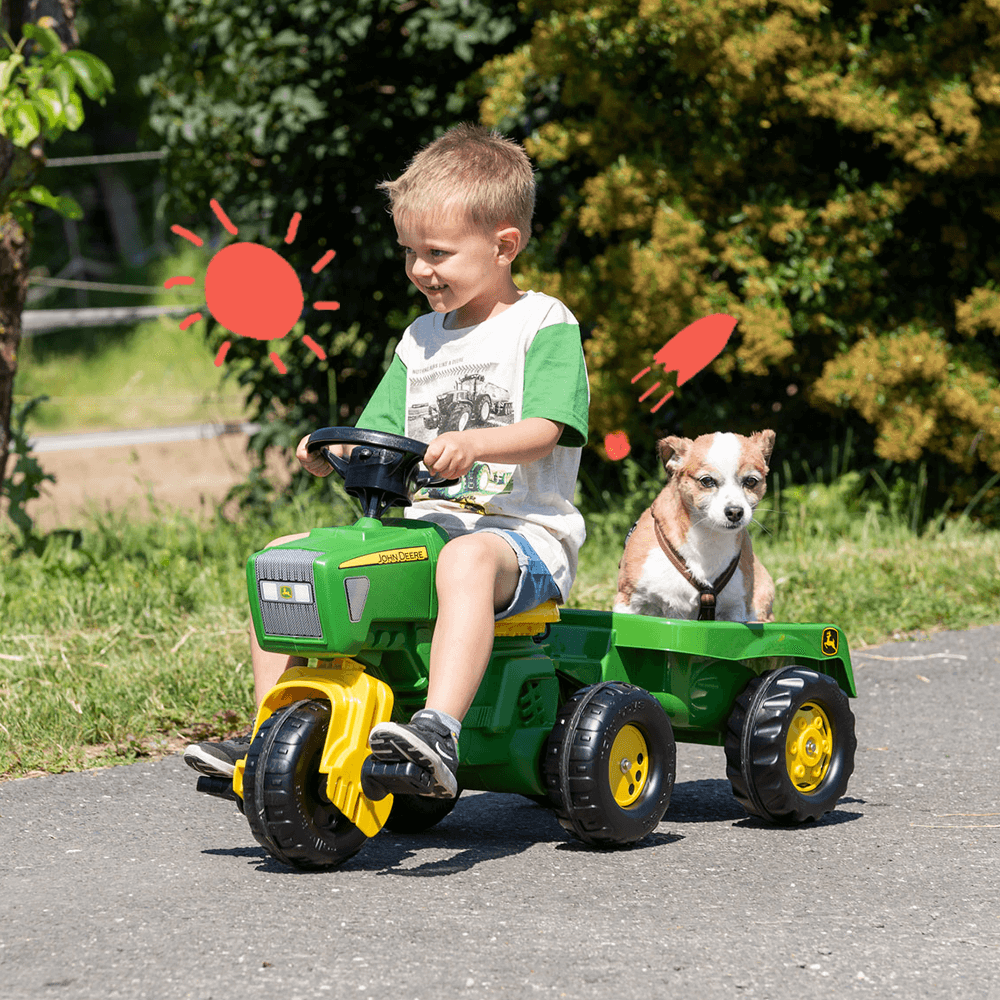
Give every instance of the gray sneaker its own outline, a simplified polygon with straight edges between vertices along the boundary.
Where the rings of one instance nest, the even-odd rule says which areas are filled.
[[[184,762],[201,774],[224,777],[232,777],[237,762],[245,758],[252,740],[251,732],[228,740],[200,742],[187,747],[183,755]]]
[[[369,745],[375,758],[384,763],[415,763],[430,774],[433,782],[429,795],[436,798],[454,798],[458,792],[457,772],[458,762],[458,746],[454,732],[440,721],[434,712],[422,710],[414,714],[409,724],[386,722],[373,727],[369,737]]]

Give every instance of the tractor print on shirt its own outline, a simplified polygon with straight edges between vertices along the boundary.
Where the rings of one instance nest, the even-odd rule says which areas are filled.
[[[435,406],[429,407],[424,414],[424,425],[441,433],[448,431],[461,431],[469,428],[511,423],[513,418],[513,405],[502,388],[486,380],[485,374],[477,372],[460,376],[455,379],[454,386],[438,395]]]

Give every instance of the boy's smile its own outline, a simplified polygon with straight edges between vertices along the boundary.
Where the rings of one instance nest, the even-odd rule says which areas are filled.
[[[396,220],[398,242],[404,248],[407,277],[427,297],[430,308],[439,313],[454,313],[448,324],[449,328],[461,328],[474,325],[502,312],[521,296],[510,275],[510,266],[520,247],[520,233],[515,227],[506,227],[490,234],[476,227],[457,209],[446,209],[432,216],[416,216]]]

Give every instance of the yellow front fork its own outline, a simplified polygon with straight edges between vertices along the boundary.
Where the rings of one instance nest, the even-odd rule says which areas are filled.
[[[389,814],[393,799],[391,794],[376,802],[364,795],[361,784],[361,767],[370,754],[367,744],[369,734],[373,726],[390,718],[393,702],[392,690],[385,683],[368,675],[360,663],[345,657],[320,662],[314,667],[294,667],[284,672],[275,686],[269,691],[259,709],[254,727],[254,736],[264,721],[280,709],[303,699],[316,698],[328,701],[331,709],[330,722],[320,766],[321,772],[327,776],[327,796],[332,803],[368,837],[378,834]],[[237,762],[233,780],[233,789],[242,799],[245,760]]]

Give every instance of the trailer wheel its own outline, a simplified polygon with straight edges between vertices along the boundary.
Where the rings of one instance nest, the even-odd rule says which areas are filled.
[[[454,808],[458,800],[458,795],[450,799],[441,799],[415,795],[400,795],[394,795],[392,807],[385,824],[386,828],[396,833],[409,834],[421,833],[429,829],[445,818]]]
[[[355,854],[368,838],[326,796],[326,777],[318,770],[330,719],[330,704],[322,700],[303,700],[281,709],[263,722],[247,754],[243,784],[244,809],[254,837],[275,858],[292,867],[312,870],[334,868]]]
[[[794,824],[814,820],[833,810],[843,795],[853,770],[856,747],[855,722],[847,697],[834,679],[803,666],[790,666],[755,677],[739,697],[729,720],[726,742],[727,774],[737,799],[749,814],[777,824]]]
[[[544,785],[561,825],[574,836],[588,844],[610,847],[634,843],[654,830],[667,810],[675,778],[676,746],[670,722],[659,702],[644,689],[620,682],[606,682],[579,690],[559,711],[556,724],[547,741],[542,766]]]

